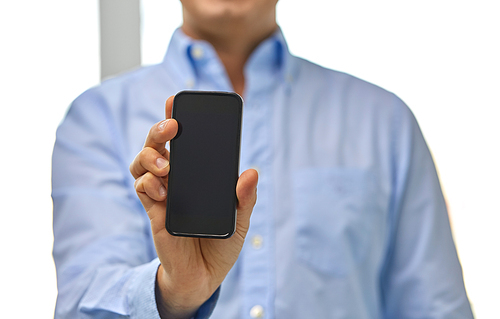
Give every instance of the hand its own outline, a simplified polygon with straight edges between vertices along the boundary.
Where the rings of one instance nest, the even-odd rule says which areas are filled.
[[[157,273],[157,287],[161,296],[157,296],[158,307],[162,318],[190,318],[203,303],[214,293],[236,261],[242,248],[249,226],[249,219],[256,201],[256,190],[258,175],[255,170],[248,170],[242,173],[237,184],[236,191],[238,200],[236,230],[233,236],[228,239],[213,239],[178,237],[170,235],[165,228],[167,185],[169,169],[169,153],[165,147],[165,143],[173,138],[177,133],[178,126],[176,121],[170,118],[172,108],[173,96],[166,101],[166,120],[159,122],[152,127],[148,135],[143,149],[136,157],[130,167],[130,171],[136,180],[135,189],[150,219],[153,237],[157,253],[161,264]]]

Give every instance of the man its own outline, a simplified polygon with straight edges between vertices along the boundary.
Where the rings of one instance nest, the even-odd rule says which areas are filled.
[[[183,26],[174,34],[163,63],[107,81],[76,99],[58,133],[54,153],[54,257],[58,271],[58,297],[55,317],[82,318],[193,318],[297,318],[472,318],[438,180],[431,157],[416,122],[408,108],[394,95],[351,76],[322,68],[290,55],[275,19],[276,0],[236,1],[210,0],[183,0]],[[165,230],[166,181],[169,170],[166,142],[175,136],[178,124],[170,118],[172,98],[168,98],[165,109],[161,106],[165,98],[183,89],[235,91],[245,98],[242,138],[241,168],[258,167],[259,174],[251,168],[242,173],[237,185],[238,207],[237,232],[228,240],[171,237]]]

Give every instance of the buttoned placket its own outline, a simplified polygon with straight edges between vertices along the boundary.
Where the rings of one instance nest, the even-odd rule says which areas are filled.
[[[242,146],[245,165],[257,168],[259,172],[259,182],[257,190],[257,201],[251,219],[251,225],[244,249],[241,268],[243,284],[243,297],[242,318],[266,318],[266,314],[271,314],[274,300],[271,294],[269,284],[272,280],[274,268],[273,262],[274,258],[272,242],[272,226],[273,222],[272,197],[272,171],[270,125],[272,121],[271,114],[271,106],[264,103],[263,100],[269,100],[269,96],[254,95],[249,92],[244,112],[244,121]]]
[[[242,140],[242,152],[243,164],[257,169],[259,173],[259,182],[257,190],[257,201],[253,212],[247,241],[244,248],[241,267],[243,296],[241,314],[242,318],[272,318],[274,311],[274,292],[275,264],[273,192],[273,139],[272,135],[273,119],[273,99],[274,89],[281,79],[270,68],[258,70],[251,70],[246,75],[247,86],[248,90],[245,98],[246,102],[244,113]],[[273,51],[268,50],[267,54]]]

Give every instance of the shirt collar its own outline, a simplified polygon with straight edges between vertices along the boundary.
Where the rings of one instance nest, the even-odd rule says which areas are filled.
[[[231,90],[231,85],[226,72],[219,58],[211,44],[202,40],[195,40],[185,35],[179,27],[173,34],[163,62],[171,72],[176,72],[177,78],[181,79],[180,85],[182,89],[203,89],[199,86],[201,81],[210,81],[219,90]],[[282,81],[290,81],[292,77],[292,59],[282,32],[279,27],[271,36],[258,45],[251,55],[245,67],[246,92],[259,91]]]
[[[245,72],[246,88],[247,92],[251,92],[260,91],[273,86],[275,84],[283,81],[289,54],[287,45],[280,28],[278,28],[271,36],[259,44],[255,50],[252,53],[245,67]]]

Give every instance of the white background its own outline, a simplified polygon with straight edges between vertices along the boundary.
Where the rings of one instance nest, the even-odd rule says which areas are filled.
[[[325,66],[353,74],[398,94],[415,113],[434,156],[448,201],[455,239],[463,268],[467,290],[477,318],[492,318],[498,315],[500,276],[500,234],[498,227],[500,220],[500,124],[500,22],[497,1],[478,0],[474,2],[443,0],[402,1],[390,0],[371,1],[281,0],[278,6],[278,19],[293,53]],[[2,254],[0,268],[1,316],[8,318],[52,318],[56,294],[55,273],[51,253],[52,237],[51,228],[50,163],[56,128],[71,101],[85,89],[99,83],[98,12],[97,0],[8,1],[0,6],[0,136],[2,177],[1,192],[0,250]],[[172,32],[181,22],[180,3],[176,0],[143,0],[143,64],[161,62]]]

